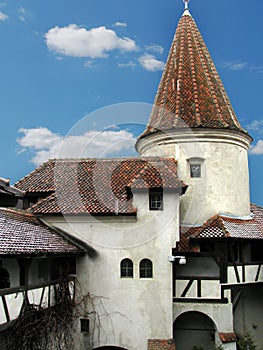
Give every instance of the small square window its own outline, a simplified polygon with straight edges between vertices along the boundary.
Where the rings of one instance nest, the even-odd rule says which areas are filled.
[[[80,319],[80,322],[81,332],[89,332],[89,319]]]
[[[159,189],[155,190],[151,189],[149,192],[149,204],[150,210],[162,210],[163,208],[163,193],[162,189]]]
[[[200,178],[201,176],[201,164],[190,164],[190,173],[192,178]]]

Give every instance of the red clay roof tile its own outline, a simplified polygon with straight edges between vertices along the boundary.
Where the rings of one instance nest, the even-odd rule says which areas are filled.
[[[128,188],[156,188],[161,187],[181,191],[183,187],[187,187],[177,178],[177,168],[176,161],[172,158],[153,158],[85,159],[65,159],[51,160],[45,163],[29,175],[16,183],[17,187],[29,193],[39,193],[46,192],[50,195],[32,207],[33,213],[45,213],[56,214],[60,213],[69,214],[89,213],[94,214],[114,214],[116,213],[131,214],[135,213],[130,196],[131,194]]]
[[[202,226],[198,227],[181,227],[180,240],[177,245],[176,250],[183,252],[191,252],[195,251],[195,242],[191,239],[226,239],[230,238],[235,239],[263,239],[263,208],[258,206],[254,204],[251,204],[251,218],[234,218],[221,215],[215,215],[205,222]]]
[[[141,136],[142,137],[159,130],[164,131],[175,128],[183,128],[187,127],[194,128],[212,128],[223,129],[227,128],[244,132],[238,121],[212,59],[195,22],[191,15],[184,14],[179,21],[175,35],[160,84],[157,93],[148,125],[145,131]]]
[[[235,333],[233,332],[225,333],[219,332],[219,337],[222,342],[222,343],[226,343],[235,342],[237,341],[237,337]]]

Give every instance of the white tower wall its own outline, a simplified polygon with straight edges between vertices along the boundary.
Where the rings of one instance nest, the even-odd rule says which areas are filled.
[[[156,133],[139,140],[137,144],[137,149],[142,156],[153,156],[174,157],[178,162],[178,177],[188,185],[186,193],[181,197],[180,208],[180,213],[181,223],[192,225],[199,225],[215,214],[222,213],[234,216],[241,217],[249,215],[250,209],[249,177],[247,152],[250,144],[250,137],[243,133],[227,130],[198,129],[193,131],[189,130],[185,131],[178,130],[172,134]],[[201,164],[201,177],[192,178],[190,174],[190,164]]]

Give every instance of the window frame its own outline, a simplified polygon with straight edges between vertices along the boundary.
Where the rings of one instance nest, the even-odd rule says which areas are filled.
[[[89,333],[90,331],[90,320],[87,318],[80,318],[80,329],[81,333]]]
[[[153,276],[153,263],[150,259],[146,258],[145,258],[141,260],[139,266],[139,275],[140,279],[144,279],[151,278],[152,280]],[[150,265],[147,266],[141,266],[146,263]]]
[[[193,178],[201,178],[202,176],[201,167],[201,163],[198,163],[194,164],[190,164],[190,177]],[[197,167],[198,167],[198,170],[195,170],[192,168]]]
[[[191,179],[201,179],[203,175],[203,171],[204,163],[205,159],[204,158],[196,157],[192,157],[188,159],[187,159],[189,166],[189,175]],[[199,168],[197,176],[195,174],[193,170],[193,167],[195,167],[198,166]]]
[[[163,210],[163,188],[151,188],[153,189],[149,189],[149,210],[154,211]],[[154,200],[154,196],[160,196],[160,198],[159,200],[157,199]],[[155,205],[156,203],[160,203],[156,205]]]
[[[120,265],[120,278],[132,278],[134,277],[134,273],[133,262],[132,260],[128,258],[125,258],[121,260]],[[128,263],[128,265],[124,266],[123,265],[124,263]]]

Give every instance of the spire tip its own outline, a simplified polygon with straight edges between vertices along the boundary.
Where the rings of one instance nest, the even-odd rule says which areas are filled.
[[[183,0],[183,1],[185,4],[185,10],[188,10],[188,4],[190,0]]]

